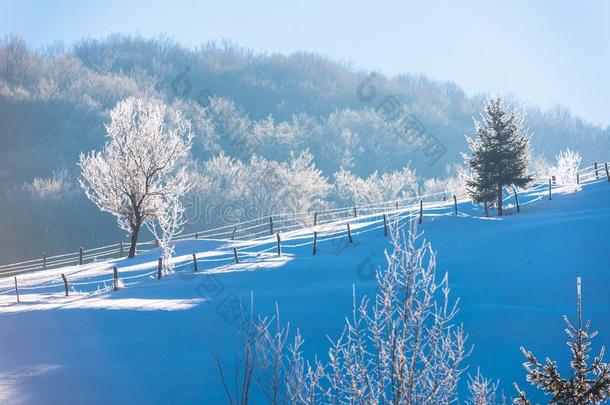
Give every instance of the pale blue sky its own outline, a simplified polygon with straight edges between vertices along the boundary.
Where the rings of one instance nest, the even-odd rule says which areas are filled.
[[[375,69],[390,74],[409,72],[423,73],[433,78],[454,80],[469,93],[482,91],[514,93],[528,101],[546,108],[558,103],[566,105],[576,113],[595,123],[610,125],[610,1],[418,1],[290,1],[286,0],[242,1],[86,1],[0,0],[0,33],[18,33],[34,45],[43,45],[60,39],[69,44],[83,36],[98,37],[117,32],[155,36],[163,32],[188,45],[197,45],[211,39],[228,39],[257,51],[289,53],[298,50],[309,50],[365,68]]]

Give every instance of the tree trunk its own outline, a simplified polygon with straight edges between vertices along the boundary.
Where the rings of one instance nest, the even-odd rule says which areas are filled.
[[[497,202],[498,208],[497,206],[498,212],[498,216],[503,216],[503,192],[502,187],[500,184],[498,187],[498,198]]]
[[[132,231],[130,239],[131,241],[130,250],[129,248],[128,258],[132,258],[135,257],[139,232],[140,230],[141,224],[137,224]]]

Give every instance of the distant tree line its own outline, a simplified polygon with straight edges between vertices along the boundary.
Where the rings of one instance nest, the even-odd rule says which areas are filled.
[[[255,53],[231,43],[209,42],[197,48],[187,48],[166,37],[147,39],[135,36],[114,35],[107,38],[82,40],[69,48],[60,43],[33,50],[20,37],[6,36],[0,43],[0,209],[8,214],[0,218],[0,227],[12,232],[0,232],[0,261],[76,248],[79,244],[97,244],[115,241],[120,237],[112,218],[99,213],[76,185],[79,171],[77,164],[80,152],[103,149],[110,109],[130,96],[158,98],[166,103],[170,115],[181,111],[192,126],[191,173],[202,178],[207,162],[222,155],[254,172],[270,162],[285,165],[302,155],[299,165],[307,161],[330,186],[316,191],[335,204],[366,201],[380,197],[371,190],[350,195],[344,190],[356,190],[347,184],[384,185],[399,178],[412,179],[410,172],[416,170],[418,190],[445,188],[439,177],[460,177],[460,153],[467,149],[465,135],[473,135],[472,117],[479,114],[485,95],[467,96],[455,83],[435,81],[419,75],[404,75],[391,79],[378,74],[374,83],[379,94],[392,94],[448,149],[436,165],[428,166],[425,156],[397,138],[390,122],[371,105],[359,100],[355,92],[368,73],[307,52],[287,55]],[[525,112],[534,161],[550,158],[567,147],[580,152],[584,161],[602,160],[610,142],[610,130],[585,122],[562,107],[545,112],[509,98],[506,103]],[[395,198],[413,190],[409,182],[401,190],[384,192],[384,197]],[[211,186],[200,183],[187,198]],[[319,194],[309,203],[320,204]]]

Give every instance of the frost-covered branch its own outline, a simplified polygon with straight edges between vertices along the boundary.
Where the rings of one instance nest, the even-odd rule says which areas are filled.
[[[498,381],[494,383],[490,380],[485,378],[478,369],[475,377],[469,376],[468,385],[468,390],[470,394],[470,399],[466,403],[469,405],[486,405],[505,404],[503,397],[501,401],[497,401],[497,394],[496,394],[499,383]]]

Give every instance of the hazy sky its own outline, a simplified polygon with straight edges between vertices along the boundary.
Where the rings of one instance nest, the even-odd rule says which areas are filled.
[[[100,37],[115,32],[138,33],[148,37],[164,33],[187,45],[196,45],[211,39],[228,39],[258,51],[289,53],[296,50],[309,50],[365,68],[375,69],[390,74],[409,72],[423,73],[433,78],[454,80],[469,93],[484,91],[513,93],[530,102],[545,107],[560,103],[568,106],[576,113],[595,123],[610,125],[610,1],[418,1],[327,1],[319,0],[297,1],[282,0],[246,1],[88,1],[0,0],[0,32],[17,33],[34,45],[43,45],[60,39],[69,44],[83,36]]]

